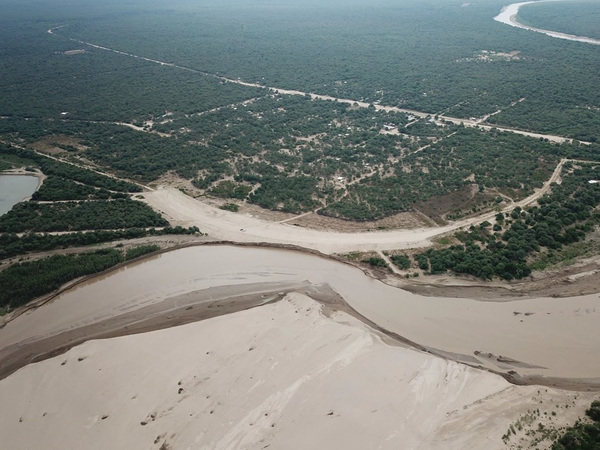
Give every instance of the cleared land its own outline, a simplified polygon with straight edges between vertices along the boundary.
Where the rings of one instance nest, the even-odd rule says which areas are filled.
[[[174,224],[186,227],[197,226],[211,237],[234,242],[260,242],[290,244],[313,249],[326,253],[344,253],[355,251],[401,249],[425,247],[431,244],[430,239],[436,236],[494,218],[497,213],[493,212],[456,222],[444,227],[368,232],[357,234],[314,230],[281,223],[275,223],[259,219],[255,217],[225,211],[188,196],[176,189],[164,187],[144,194],[144,201],[163,214]],[[562,160],[555,169],[550,179],[545,182],[543,187],[530,196],[506,207],[506,211],[531,204],[548,191],[551,184],[558,181],[561,170],[566,160]]]

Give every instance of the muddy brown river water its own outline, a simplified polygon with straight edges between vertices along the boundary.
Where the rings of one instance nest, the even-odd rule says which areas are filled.
[[[499,372],[515,371],[521,375],[577,379],[583,383],[596,382],[600,379],[600,296],[596,294],[581,297],[520,299],[497,302],[451,298],[419,296],[372,279],[357,268],[303,252],[269,248],[212,245],[186,248],[165,253],[131,265],[84,283],[62,294],[47,305],[22,315],[0,330],[0,349],[24,344],[88,326],[175,298],[195,298],[199,302],[211,302],[212,289],[219,288],[219,292],[253,290],[259,285],[264,288],[302,290],[301,286],[327,284],[360,314],[381,327],[432,350],[439,355]]]

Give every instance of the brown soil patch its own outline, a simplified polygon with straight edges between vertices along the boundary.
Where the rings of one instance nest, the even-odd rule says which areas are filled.
[[[46,136],[31,144],[31,147],[37,151],[53,155],[56,155],[69,152],[74,152],[86,150],[88,147],[81,144],[79,139],[70,136],[60,135],[49,135],[51,136]]]
[[[215,199],[211,198],[207,203],[212,204],[212,202],[231,203],[237,203],[240,207],[238,214],[243,214],[264,220],[277,222],[294,218],[296,214],[287,213],[279,211],[275,211],[264,209],[260,206],[244,202],[236,201],[232,199]]]
[[[446,224],[448,219],[447,216],[450,213],[458,214],[458,218],[465,218],[475,214],[479,215],[487,211],[494,206],[493,200],[497,197],[497,193],[486,191],[482,193],[478,191],[478,187],[475,183],[449,194],[432,198],[426,201],[415,204],[415,208],[431,219],[437,224],[442,225]],[[477,211],[473,212],[472,208],[477,206]],[[484,208],[486,200],[489,206]]]
[[[478,188],[476,185],[470,185],[446,195],[434,197],[426,201],[415,204],[415,207],[424,214],[439,224],[445,224],[446,222],[442,217],[447,213],[455,209],[462,209],[472,202],[477,192]]]
[[[156,187],[164,185],[177,188],[188,195],[195,198],[202,195],[204,191],[195,187],[192,183],[192,181],[181,177],[174,172],[170,171],[160,177],[151,183],[150,184],[151,187]]]
[[[339,232],[361,232],[392,229],[414,229],[418,228],[429,227],[433,225],[430,220],[422,215],[418,212],[403,212],[376,221],[356,222],[329,217],[313,213],[288,222],[289,224],[297,226],[320,230],[327,230]]]

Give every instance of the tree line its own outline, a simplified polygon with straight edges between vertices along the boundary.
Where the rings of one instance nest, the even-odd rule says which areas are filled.
[[[0,260],[35,252],[40,252],[73,247],[80,247],[121,240],[133,239],[150,236],[173,235],[188,235],[197,234],[201,231],[196,227],[185,228],[177,226],[175,227],[166,227],[160,230],[152,229],[131,228],[123,230],[104,230],[85,232],[78,232],[56,235],[30,233],[19,236],[14,233],[0,233]]]
[[[7,213],[0,217],[0,232],[6,233],[71,231],[154,227],[170,226],[167,221],[146,204],[129,199],[117,199],[113,201],[90,201],[43,204],[32,202],[25,202],[17,204]]]
[[[600,223],[600,214],[596,209],[600,202],[600,186],[588,182],[600,178],[600,166],[582,164],[580,168],[565,167],[573,172],[564,175],[562,184],[552,186],[552,192],[543,196],[538,202],[540,206],[533,206],[524,210],[517,206],[506,218],[501,212],[496,216],[497,224],[492,228],[490,222],[484,222],[477,227],[473,226],[466,232],[460,232],[455,235],[462,243],[442,249],[429,249],[425,252],[414,256],[420,268],[428,273],[439,274],[449,270],[456,273],[473,275],[485,279],[496,277],[507,280],[518,279],[528,276],[531,272],[531,262],[535,260],[536,254],[547,253],[580,241]]]

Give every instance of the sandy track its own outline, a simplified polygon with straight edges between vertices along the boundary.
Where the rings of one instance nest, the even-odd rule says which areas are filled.
[[[193,198],[174,188],[163,187],[151,192],[144,193],[143,201],[166,216],[172,225],[179,225],[185,227],[196,226],[203,232],[213,238],[235,242],[273,243],[288,244],[321,251],[328,254],[355,251],[377,251],[426,247],[431,245],[431,238],[487,220],[493,222],[496,215],[496,211],[460,221],[444,227],[352,233],[347,233],[309,229],[280,222],[270,222],[248,215],[224,211]],[[517,206],[524,207],[533,203],[550,190],[551,183],[559,180],[562,167],[569,160],[563,159],[556,167],[550,179],[532,195],[503,209],[507,213]]]
[[[90,46],[100,50],[112,52],[120,55],[143,60],[147,62],[170,67],[207,76],[214,77],[224,81],[244,86],[265,89],[272,92],[277,92],[283,94],[309,96],[313,99],[327,100],[357,106],[361,108],[367,108],[371,106],[369,103],[348,99],[337,98],[332,96],[287,89],[270,86],[266,86],[256,83],[248,82],[238,79],[233,79],[207,72],[171,63],[165,62],[102,46],[92,43],[71,38],[66,38],[72,41],[84,45]],[[559,136],[543,134],[505,127],[501,128],[481,125],[483,118],[475,121],[472,120],[443,116],[443,119],[458,124],[462,123],[466,126],[487,129],[495,128],[504,131],[527,136],[547,139],[553,142],[571,142],[572,139]],[[380,105],[374,105],[376,111],[382,111],[404,113],[412,115],[421,118],[425,118],[435,114],[392,106]],[[63,26],[50,29],[46,32],[53,35],[57,35],[54,31]],[[505,11],[494,19],[497,19],[505,14]],[[497,111],[484,117],[488,117],[499,112]]]
[[[328,254],[358,251],[416,248],[430,245],[429,239],[434,236],[451,230],[451,227],[408,230],[403,230],[357,233],[342,233],[309,229],[281,223],[270,222],[251,216],[221,210],[188,196],[175,188],[162,188],[145,194],[143,200],[152,207],[164,214],[173,225],[196,226],[203,232],[214,238],[238,242],[260,242],[289,244],[317,250]]]

